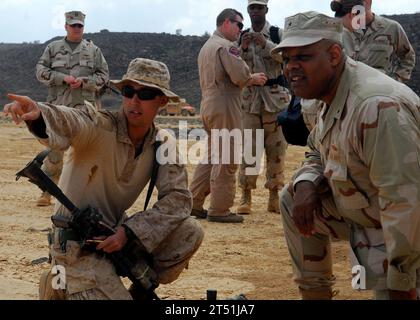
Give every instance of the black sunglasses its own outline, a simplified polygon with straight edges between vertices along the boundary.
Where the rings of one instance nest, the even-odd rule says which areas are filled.
[[[128,85],[122,88],[121,93],[124,97],[131,99],[135,96],[136,94],[139,100],[148,101],[153,100],[158,96],[163,96],[163,92],[157,89],[146,87],[141,88],[137,90],[133,87]]]
[[[82,28],[85,27],[81,24],[71,24],[70,27],[75,28]]]
[[[236,23],[240,31],[241,30],[242,30],[244,26],[245,25],[241,22],[233,19],[229,19],[230,21]]]

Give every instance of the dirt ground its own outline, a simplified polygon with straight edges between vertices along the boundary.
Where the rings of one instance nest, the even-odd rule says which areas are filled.
[[[258,189],[253,192],[253,214],[246,216],[244,224],[220,224],[201,221],[206,236],[201,247],[191,261],[189,269],[184,272],[176,282],[157,288],[157,294],[164,299],[205,299],[207,288],[218,289],[218,299],[228,298],[243,293],[249,299],[263,300],[299,299],[298,291],[292,280],[291,264],[284,237],[280,215],[266,212],[266,202],[268,198],[268,191],[263,188],[264,180],[261,176],[258,181]],[[17,127],[4,119],[0,119],[0,280],[0,299],[37,299],[37,286],[40,273],[49,268],[48,263],[33,265],[31,261],[47,256],[48,252],[46,237],[54,207],[39,208],[34,204],[41,191],[25,180],[15,181],[15,173],[26,165],[43,147],[29,134],[24,126]],[[348,245],[342,242],[334,242],[333,247],[334,272],[337,278],[336,289],[340,290],[336,299],[368,299],[372,295],[368,292],[357,293],[351,287],[351,272],[348,257]],[[305,148],[290,147],[287,154],[286,165],[287,169],[286,174],[287,182],[302,160]],[[144,198],[143,194],[128,213],[133,213],[142,209]],[[191,164],[188,169],[190,179],[194,169]],[[237,190],[236,205],[239,200],[239,190]]]

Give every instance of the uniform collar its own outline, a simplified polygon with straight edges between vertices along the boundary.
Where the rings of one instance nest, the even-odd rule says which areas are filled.
[[[351,82],[350,79],[350,72],[349,68],[355,63],[351,58],[347,57],[344,69],[340,79],[339,85],[335,96],[331,104],[328,109],[323,109],[325,110],[321,116],[325,116],[325,120],[322,122],[324,123],[321,134],[321,141],[323,140],[334,124],[337,120],[341,119],[343,111],[344,110],[350,89]]]
[[[227,40],[223,34],[218,30],[216,28],[216,30],[213,35],[216,36],[217,36],[226,40]]]
[[[367,25],[367,29],[365,33],[364,30],[360,29],[355,31],[355,34],[359,35],[359,37],[363,37],[362,38],[376,32],[384,27],[384,22],[383,18],[373,13],[374,19],[368,27]]]
[[[381,16],[374,14],[373,13],[374,19],[370,25],[369,27],[375,32],[384,27],[384,18],[381,17]]]
[[[74,50],[72,50],[69,44],[66,39],[68,38],[64,37],[62,41],[64,45],[69,52],[76,53],[82,50],[82,49],[85,44],[86,40],[84,39],[80,42]]]

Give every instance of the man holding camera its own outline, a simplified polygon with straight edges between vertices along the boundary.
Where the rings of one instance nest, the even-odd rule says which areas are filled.
[[[270,212],[279,213],[278,192],[284,186],[284,162],[287,145],[281,129],[276,124],[277,114],[286,108],[290,99],[287,91],[284,87],[285,83],[280,62],[271,57],[270,52],[281,40],[282,32],[280,28],[270,25],[266,18],[268,0],[248,0],[248,12],[252,24],[251,28],[244,31],[240,40],[241,58],[246,62],[252,73],[261,72],[265,73],[269,79],[264,86],[249,86],[243,89],[243,123],[244,129],[252,129],[252,144],[253,156],[262,157],[256,153],[256,130],[264,129],[264,147],[266,154],[266,182],[265,186],[270,192],[267,209]],[[237,209],[237,214],[250,214],[252,202],[251,191],[256,188],[258,174],[251,175],[246,173],[247,168],[252,168],[256,166],[243,161],[239,173],[239,185],[242,190],[241,202]]]

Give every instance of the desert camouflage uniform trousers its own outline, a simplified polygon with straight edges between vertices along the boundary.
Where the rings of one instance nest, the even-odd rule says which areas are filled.
[[[104,256],[81,249],[79,243],[75,241],[67,241],[65,250],[62,249],[59,238],[59,228],[53,232],[53,242],[50,246],[50,252],[52,259],[52,266],[64,266],[66,290],[53,289],[53,276],[50,272],[41,276],[39,291],[39,299],[44,300],[132,300],[132,297],[117,274],[114,266],[110,260]],[[158,275],[159,284],[167,284],[176,280],[184,269],[188,268],[189,260],[198,249],[203,239],[203,233],[196,233],[198,222],[193,219],[186,219],[153,253],[153,268]]]
[[[284,233],[292,263],[294,275],[294,280],[300,289],[309,290],[324,287],[332,287],[335,282],[332,267],[331,239],[350,241],[350,256],[351,264],[363,266],[366,271],[366,290],[374,290],[374,298],[378,300],[388,300],[389,296],[386,283],[387,258],[382,229],[365,228],[340,215],[331,193],[321,194],[322,206],[322,219],[316,216],[314,220],[316,234],[309,237],[302,236],[293,220],[293,187],[291,183],[283,189],[280,195],[280,206],[282,217]],[[417,290],[420,294],[420,282],[418,281]],[[417,279],[419,279],[420,270],[417,270]]]
[[[266,158],[266,179],[265,188],[276,191],[282,189],[284,185],[284,174],[285,158],[287,147],[287,143],[282,132],[281,127],[277,126],[277,113],[268,112],[264,110],[259,114],[256,114],[247,112],[243,112],[243,117],[244,129],[252,129],[252,142],[245,141],[244,150],[247,150],[246,143],[252,143],[252,156],[256,156],[256,129],[264,129],[264,146]],[[247,164],[245,159],[240,166],[239,177],[239,186],[243,189],[256,189],[256,186],[258,175],[247,175],[245,171],[248,168],[254,168],[256,164]]]

